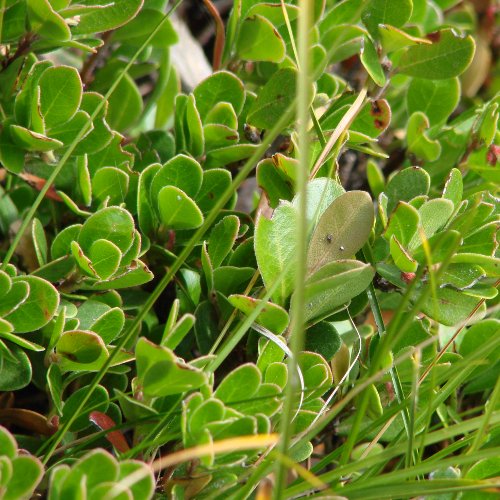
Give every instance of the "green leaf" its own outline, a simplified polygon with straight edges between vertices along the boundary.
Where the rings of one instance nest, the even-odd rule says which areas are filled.
[[[57,149],[63,146],[63,143],[55,139],[50,138],[42,134],[37,133],[33,131],[17,125],[11,125],[10,130],[13,140],[20,146],[28,151],[32,151],[45,152]]]
[[[306,192],[306,197],[307,203],[306,214],[307,224],[311,231],[316,227],[320,218],[328,207],[339,197],[346,192],[340,183],[330,178],[316,178],[307,183]],[[298,210],[300,203],[300,193],[292,201],[293,206]]]
[[[282,203],[274,212],[272,219],[268,219],[261,215],[257,222],[255,232],[255,252],[260,272],[267,289],[280,279],[280,284],[272,296],[273,301],[282,306],[293,290],[295,281],[295,272],[292,264],[296,255],[296,223],[297,213],[294,207],[287,203]]]
[[[389,180],[385,192],[388,199],[387,208],[387,212],[391,213],[392,211],[400,201],[404,201],[408,202],[418,196],[427,194],[430,186],[430,176],[426,171],[418,167],[409,167],[400,171]]]
[[[108,106],[107,101],[92,123],[93,127],[89,133],[83,138],[74,150],[74,154],[78,155],[89,154],[93,154],[100,151],[112,141],[113,135],[108,125],[105,120],[105,116],[107,111]],[[101,95],[94,92],[87,92],[83,93],[80,109],[91,115],[104,99]]]
[[[379,24],[388,24],[397,27],[401,27],[410,19],[413,8],[412,0],[371,0],[362,14],[362,19],[364,24],[373,35],[378,35],[378,28]]]
[[[87,401],[82,410],[72,424],[69,429],[72,432],[78,432],[83,430],[90,426],[89,414],[93,411],[98,411],[105,412],[109,405],[109,396],[107,391],[103,386],[99,385],[93,391],[91,399]],[[89,390],[88,385],[80,388],[70,395],[64,403],[63,409],[63,413],[61,417],[61,424],[63,424],[70,418],[74,416],[76,410]]]
[[[394,235],[402,245],[408,245],[417,231],[420,223],[420,216],[418,210],[407,203],[402,201],[397,206],[390,216],[387,226],[384,232],[384,236],[388,241]]]
[[[60,125],[68,121],[74,116],[80,105],[82,98],[82,83],[78,71],[74,68],[67,66],[58,66],[46,69],[41,76],[39,81],[40,91],[40,108],[47,130]]]
[[[206,382],[206,376],[202,371],[187,364],[181,360],[170,350],[164,347],[156,345],[144,338],[140,338],[136,346],[136,356],[137,376],[145,395],[149,397],[158,397],[181,393],[198,388]]]
[[[276,208],[281,200],[291,200],[293,196],[293,184],[283,171],[277,168],[273,159],[267,158],[257,164],[257,182],[260,188],[266,193],[269,203],[272,208]]]
[[[18,449],[16,440],[7,430],[7,429],[2,426],[0,429],[0,449],[2,450],[2,454],[10,459],[14,459],[17,454]],[[4,479],[2,476],[2,480]]]
[[[203,215],[195,202],[180,189],[174,186],[165,186],[160,191],[158,195],[158,209],[161,222],[166,226],[172,229],[194,229],[200,226],[203,222]]]
[[[62,413],[62,400],[63,386],[62,375],[61,371],[59,367],[56,363],[51,363],[47,371],[47,384],[51,398],[51,400],[60,416]]]
[[[438,288],[435,293],[427,291],[427,298],[422,306],[422,311],[430,317],[446,326],[454,326],[467,319],[474,309],[479,301],[476,297],[470,296],[462,292],[454,290],[450,288]],[[425,285],[422,289],[422,293],[426,293],[426,289],[431,285]]]
[[[141,114],[143,109],[143,104],[142,97],[134,80],[126,73],[120,81],[115,89],[108,99],[108,105],[107,120],[112,128],[119,131],[124,131],[130,128],[137,121]]]
[[[282,334],[289,324],[289,318],[287,312],[281,307],[270,302],[267,302],[255,320],[255,322],[277,335]],[[264,301],[257,299],[243,295],[230,295],[228,298],[229,302],[236,308],[248,316],[250,314]]]
[[[10,356],[6,356],[2,351],[2,362],[0,365],[0,391],[13,391],[21,389],[25,387],[31,382],[32,372],[32,368],[28,357],[22,349],[16,345],[9,345]]]
[[[92,245],[96,241],[100,239],[105,239],[115,244],[123,253],[127,251],[132,243],[134,235],[134,222],[132,216],[125,209],[118,207],[108,207],[100,210],[91,215],[85,222],[82,227],[78,236],[78,242],[85,253],[89,253]]]
[[[141,46],[149,35],[154,27],[164,20],[165,15],[159,10],[148,8],[143,8],[130,22],[113,32],[113,41],[119,41],[123,43],[137,47]],[[176,44],[178,40],[178,36],[172,25],[171,21],[167,19],[162,25],[161,29],[155,34],[149,45],[158,48],[164,48],[170,45]]]
[[[319,354],[329,362],[341,347],[342,341],[338,332],[332,324],[325,321],[323,321],[307,329],[305,336],[305,350],[314,352]]]
[[[15,280],[17,281],[11,282],[8,292],[3,295],[0,304],[0,316],[5,316],[9,314],[14,311],[24,303],[29,295],[29,284],[24,281]]]
[[[179,320],[176,324],[168,333],[162,340],[161,345],[173,350],[178,346],[190,330],[191,330],[195,323],[195,316],[191,314],[184,314]]]
[[[325,264],[338,259],[352,257],[366,243],[374,223],[374,212],[373,203],[369,195],[362,191],[353,191],[343,194],[333,201],[320,218],[311,238],[308,253],[308,274],[313,273]]]
[[[4,121],[2,129],[0,131],[0,160],[3,166],[9,171],[15,173],[21,173],[24,167],[25,152],[23,147],[16,144],[13,140],[11,131],[11,127],[7,126],[8,120]]]
[[[136,460],[121,460],[119,463],[119,474],[116,482],[124,481],[133,474],[137,473],[141,473],[141,478],[128,488],[131,491],[133,500],[139,500],[153,497],[156,483],[155,478],[151,469],[147,464]]]
[[[44,469],[43,465],[36,457],[29,455],[21,455],[12,459],[12,477],[7,486],[6,491],[3,496],[3,500],[17,500],[25,498],[30,498],[43,477]]]
[[[451,263],[465,263],[476,264],[480,266],[486,272],[487,276],[492,277],[500,277],[500,258],[493,257],[479,254],[471,253],[459,253],[452,256],[450,260]]]
[[[419,78],[413,78],[408,87],[406,97],[407,108],[410,115],[418,111],[423,113],[428,117],[430,127],[446,120],[456,107],[460,98],[460,83],[458,78],[454,78],[441,80],[431,80]]]
[[[288,372],[286,364],[281,362],[273,362],[268,365],[265,371],[265,377],[264,382],[269,383],[275,384],[283,389],[286,386],[288,378]]]
[[[427,136],[426,131],[430,125],[429,121],[426,115],[420,111],[416,111],[410,116],[407,127],[407,142],[408,150],[424,160],[433,161],[439,157],[441,153],[441,144],[436,140],[432,140]]]
[[[305,291],[305,301],[306,305],[305,316],[307,321],[314,319],[323,318],[333,313],[340,307],[346,304],[354,297],[358,295],[366,289],[372,280],[375,273],[371,266],[357,261],[347,260],[338,260],[325,265],[313,274],[307,279]]]
[[[245,19],[240,28],[239,37],[236,43],[236,52],[241,59],[256,61],[280,62],[284,59],[286,51],[285,44],[279,33],[270,21],[261,15],[254,15]]]
[[[282,404],[281,397],[280,399],[281,390],[280,386],[270,383],[264,383],[259,386],[257,391],[252,398],[242,403],[232,405],[236,410],[247,415],[257,416],[259,413],[271,418],[281,408]]]
[[[214,397],[222,401],[223,403],[228,404],[245,401],[255,395],[261,383],[261,372],[254,364],[248,363],[239,366],[228,374],[221,382],[214,393]]]
[[[463,192],[463,185],[462,174],[460,170],[456,168],[452,168],[450,172],[446,181],[443,191],[442,198],[450,200],[454,205],[457,209],[462,200]]]
[[[111,279],[103,281],[93,281],[83,282],[81,288],[89,290],[106,290],[128,288],[138,286],[146,283],[150,281],[154,278],[153,274],[142,261],[132,261],[132,263],[122,272],[115,274]]]
[[[111,277],[118,269],[122,255],[121,251],[115,244],[108,240],[104,239],[98,239],[91,245],[89,252],[89,256],[93,269],[102,280],[105,280]]]
[[[36,352],[40,352],[46,349],[42,346],[33,342],[31,342],[19,336],[12,334],[13,329],[13,325],[9,324],[6,320],[0,319],[0,325],[8,326],[10,331],[6,331],[0,332],[0,337],[13,343],[16,344],[26,350],[30,350]]]
[[[208,245],[208,253],[213,266],[215,268],[219,267],[232,249],[239,232],[240,222],[237,216],[233,215],[230,215],[223,218],[220,222],[215,225],[210,234]]]
[[[419,264],[427,264],[428,257],[425,250],[429,248],[430,258],[433,264],[442,262],[449,258],[450,248],[456,248],[462,240],[461,234],[453,230],[447,230],[445,231],[439,231],[428,239],[427,241],[426,249],[421,244],[413,253],[413,257]]]
[[[199,191],[202,184],[203,174],[202,168],[198,162],[192,158],[182,154],[174,157],[164,164],[157,172],[154,176],[149,189],[149,194],[151,203],[155,203],[161,190],[167,186],[174,186],[180,189],[188,196],[194,198]]]
[[[22,304],[4,318],[14,325],[16,333],[22,333],[31,332],[39,329],[49,322],[54,315],[59,304],[59,295],[55,287],[43,279],[33,276],[19,276],[12,279],[13,284],[19,282],[26,283],[29,287],[29,293],[28,297]]]
[[[113,307],[106,312],[95,321],[90,327],[91,330],[99,335],[107,345],[117,338],[121,332],[125,323],[125,316],[123,310],[118,307]]]
[[[118,204],[124,202],[128,191],[129,183],[129,176],[124,171],[114,167],[103,167],[97,171],[92,180],[92,192],[97,200],[104,201],[107,197],[110,204]]]
[[[191,154],[196,157],[199,157],[203,155],[205,145],[204,134],[201,118],[196,105],[196,101],[194,95],[190,94],[187,101],[185,113],[185,131],[188,144],[188,148]]]
[[[310,401],[320,396],[330,389],[333,379],[331,371],[327,363],[322,357],[322,356],[316,353],[304,351],[299,353],[298,359],[298,363],[303,374],[306,391],[306,400]]]
[[[53,260],[54,260],[67,255],[71,253],[71,249],[70,246],[72,241],[77,239],[82,226],[81,224],[76,224],[68,226],[58,233],[52,242],[51,249],[51,256]]]
[[[429,238],[442,228],[447,222],[454,211],[454,207],[452,202],[443,198],[437,198],[426,202],[419,208],[420,222],[426,238]],[[420,234],[416,234],[413,238],[409,245],[410,248],[418,247],[421,240]]]
[[[239,138],[239,134],[236,130],[232,129],[225,125],[217,123],[207,123],[203,128],[203,133],[205,140],[205,146],[207,151],[211,151],[211,150],[229,146],[238,142]]]
[[[63,333],[56,344],[56,352],[60,359],[59,360],[60,367],[64,370],[76,370],[78,365],[84,370],[94,370],[102,358],[108,358],[108,352],[104,343],[100,336],[93,332],[82,330],[71,330]]]
[[[386,77],[383,69],[380,63],[378,55],[376,49],[371,41],[368,37],[364,37],[361,49],[360,60],[368,73],[372,79],[378,87],[383,87],[386,82]]]
[[[452,78],[459,75],[464,72],[469,65],[473,57],[475,50],[475,44],[473,38],[469,35],[464,37],[458,36],[452,29],[446,29],[436,33],[434,37],[436,41],[431,45],[421,45],[410,47],[400,60],[398,66],[399,71],[404,74],[415,77],[435,80]]]
[[[413,36],[405,32],[390,25],[379,24],[378,31],[381,41],[384,50],[389,53],[410,46],[421,44],[432,44],[430,40]]]
[[[51,138],[61,141],[67,148],[75,139],[84,127],[87,127],[86,132],[83,137],[87,137],[93,130],[93,126],[88,113],[79,109],[75,114],[68,122],[63,122],[53,127],[50,131]]]
[[[204,171],[202,184],[196,198],[196,202],[198,206],[203,213],[208,213],[215,204],[219,198],[230,186],[232,181],[230,172],[225,169],[212,169],[205,172]]]
[[[32,224],[32,237],[35,250],[37,257],[38,262],[42,267],[47,261],[47,242],[43,226],[39,219],[34,218]]]
[[[89,452],[75,464],[71,472],[72,475],[79,476],[85,479],[86,486],[90,492],[98,485],[107,482],[115,482],[118,476],[118,466],[117,462],[111,454],[101,449],[96,449]]]
[[[328,48],[328,53],[330,56],[329,63],[332,64],[345,60],[360,52],[363,37],[367,35],[367,32],[362,27],[353,25],[338,25],[330,29],[324,33],[322,33],[321,40],[322,45]]]
[[[248,112],[247,119],[247,123],[262,129],[270,129],[284,114],[295,99],[297,83],[297,70],[293,68],[283,68],[274,73],[261,90]],[[313,91],[311,88],[310,94],[311,100],[313,96]]]
[[[245,100],[244,87],[242,82],[234,75],[226,71],[220,71],[213,74],[204,80],[194,89],[193,93],[196,99],[197,107],[203,122],[212,108],[222,101],[232,105],[237,115],[241,112]]]
[[[137,200],[137,209],[138,223],[141,230],[145,235],[149,235],[154,231],[157,224],[156,216],[150,198],[151,185],[154,177],[161,168],[160,164],[152,164],[145,168],[140,174],[138,183]]]
[[[233,130],[236,130],[238,126],[238,118],[232,104],[228,102],[219,102],[214,105],[212,109],[208,111],[205,120],[205,124],[219,124],[224,125],[228,127]]]
[[[235,144],[227,147],[215,149],[208,152],[206,158],[204,165],[205,168],[209,169],[221,167],[247,159],[253,154],[258,147],[256,144]]]
[[[104,4],[100,9],[81,14],[79,22],[72,30],[74,35],[89,35],[94,33],[105,32],[119,27],[125,24],[136,16],[143,4],[143,0],[116,0],[113,2]]]
[[[410,255],[408,251],[398,239],[395,235],[392,235],[390,239],[390,252],[396,266],[403,272],[415,272],[418,267],[418,262]]]
[[[225,295],[228,295],[232,292],[242,292],[252,277],[255,271],[253,268],[247,267],[221,266],[214,270],[214,288],[219,292]]]
[[[27,0],[28,15],[32,31],[50,40],[62,41],[69,40],[71,36],[70,29],[62,17],[58,13],[54,11],[49,1],[47,0]]]

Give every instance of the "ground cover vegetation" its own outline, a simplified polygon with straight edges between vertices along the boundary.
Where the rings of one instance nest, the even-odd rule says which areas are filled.
[[[496,2],[445,0],[319,0],[200,2],[153,0],[0,0],[0,498],[14,500],[26,498],[74,499],[359,498],[498,499],[500,468],[500,324],[497,289],[500,271],[497,253],[500,74]],[[176,27],[194,11],[205,15],[205,30],[214,29],[209,51],[214,71],[190,89],[170,55],[181,34]]]

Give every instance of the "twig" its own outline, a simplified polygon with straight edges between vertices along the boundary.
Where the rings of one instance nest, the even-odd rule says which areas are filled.
[[[224,50],[225,38],[225,31],[224,24],[220,15],[217,9],[214,5],[211,0],[203,0],[206,7],[213,18],[215,25],[215,42],[213,56],[213,70],[218,71],[221,67],[222,55]]]
[[[114,31],[108,31],[102,35],[102,39],[103,43],[100,47],[87,58],[80,72],[81,79],[83,84],[87,85],[91,83],[93,79],[93,75],[94,71],[113,32]]]

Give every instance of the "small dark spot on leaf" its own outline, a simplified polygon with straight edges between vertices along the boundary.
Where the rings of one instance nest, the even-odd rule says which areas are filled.
[[[376,119],[374,122],[375,127],[381,129],[385,128],[384,127],[384,122],[382,120]]]
[[[375,116],[378,116],[382,114],[382,110],[379,105],[377,100],[371,102],[371,114]]]
[[[238,138],[238,136],[236,135],[229,135],[231,136],[227,136],[226,139],[229,140],[237,140]]]
[[[434,43],[439,41],[441,37],[441,33],[438,31],[435,32],[427,34],[426,38],[432,42]]]
[[[215,196],[213,192],[209,192],[208,191],[207,196],[209,199],[214,199]]]
[[[331,234],[327,234],[326,236],[326,240],[328,243],[332,243],[333,237]]]

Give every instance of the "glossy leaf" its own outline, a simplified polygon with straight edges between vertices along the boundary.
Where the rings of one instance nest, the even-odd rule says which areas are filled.
[[[410,115],[418,111],[424,113],[428,119],[431,126],[446,120],[456,107],[459,101],[460,93],[460,84],[458,78],[442,80],[431,80],[419,78],[413,78],[408,86],[406,98],[408,112]]]
[[[426,132],[430,124],[426,115],[419,111],[415,111],[410,117],[407,127],[407,138],[408,150],[424,160],[433,161],[439,157],[441,153],[441,146],[439,142],[429,138]]]
[[[226,71],[218,71],[201,82],[193,91],[197,103],[197,107],[201,117],[204,122],[207,115],[214,106],[221,101],[231,103],[237,115],[241,112],[245,98],[243,83],[233,74]]]
[[[212,265],[216,268],[220,266],[231,250],[237,237],[240,225],[239,219],[234,214],[223,218],[213,229],[209,237],[208,252]]]
[[[137,376],[145,395],[152,397],[165,396],[173,394],[177,394],[198,388],[206,382],[206,376],[202,371],[191,366],[178,359],[171,350],[154,344],[144,338],[140,338],[136,346],[136,354]]]
[[[247,116],[247,123],[262,129],[270,129],[287,110],[293,101],[296,91],[297,70],[291,68],[284,68],[277,71],[269,80],[262,89],[257,98],[252,105]],[[312,99],[313,92],[311,90],[310,94]]]
[[[469,65],[475,52],[475,45],[474,41],[470,35],[463,37],[459,36],[452,29],[446,29],[436,33],[433,45],[421,45],[410,47],[400,60],[398,67],[399,71],[407,75],[421,78],[437,80],[452,78],[459,75],[464,72]]]
[[[173,229],[193,229],[199,227],[203,222],[203,215],[195,202],[180,189],[174,186],[166,186],[161,189],[158,195],[158,209],[161,222],[166,226]]]
[[[261,15],[256,14],[245,19],[240,27],[239,36],[236,45],[236,50],[239,56],[243,59],[257,61],[281,62],[285,55],[285,43],[276,29],[270,21]]]
[[[362,15],[363,22],[372,34],[377,35],[379,24],[388,24],[397,27],[401,27],[409,20],[412,13],[413,6],[411,0],[371,0],[368,4]]]
[[[281,307],[270,302],[267,302],[255,320],[256,323],[266,328],[276,335],[282,334],[288,325],[289,319],[287,312]],[[262,303],[262,300],[242,295],[232,295],[228,297],[230,303],[239,310],[248,315],[252,313],[252,311]]]
[[[59,304],[59,295],[55,287],[43,279],[33,276],[20,276],[12,279],[12,283],[21,282],[26,283],[29,287],[29,294],[26,300],[12,312],[4,318],[12,323],[17,333],[32,332],[42,327],[50,321],[54,315]]]
[[[47,130],[70,120],[79,108],[82,97],[82,83],[79,75],[76,69],[68,66],[58,66],[49,68],[42,74],[39,81],[40,91],[40,108]]]

